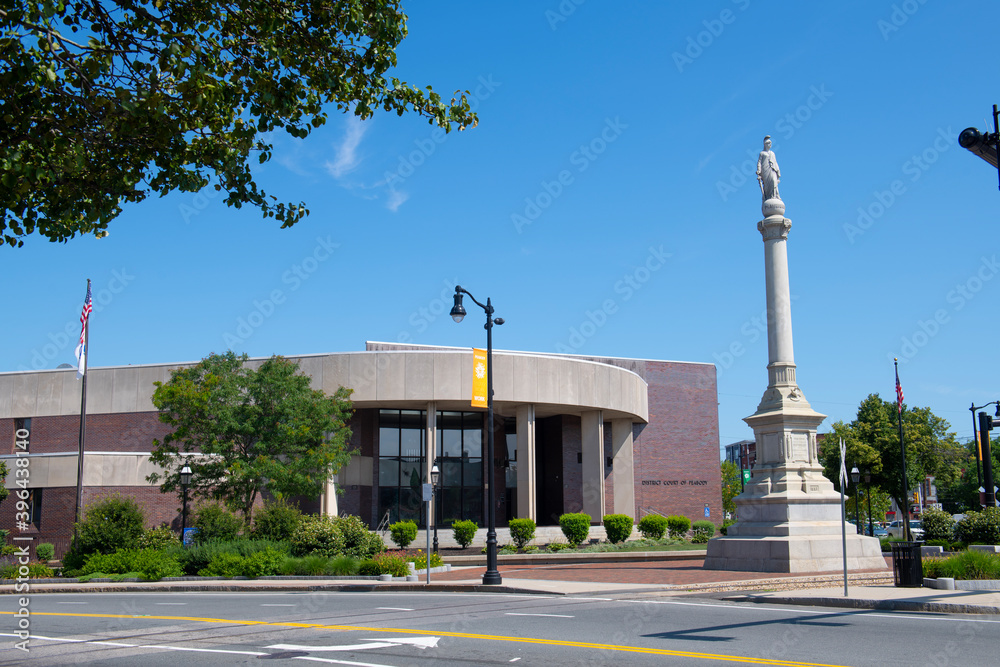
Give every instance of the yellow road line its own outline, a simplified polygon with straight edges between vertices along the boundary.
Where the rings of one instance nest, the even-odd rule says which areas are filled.
[[[428,630],[424,629],[378,627],[347,625],[332,625],[286,622],[279,622],[175,616],[45,612],[32,612],[32,616],[163,620],[275,627],[306,628],[339,631],[353,631],[428,635],[543,645],[593,649],[679,657],[685,657],[785,667],[843,667],[822,663],[812,663],[742,656],[734,656],[686,651],[549,639]],[[12,615],[16,612],[0,611],[1,615]]]

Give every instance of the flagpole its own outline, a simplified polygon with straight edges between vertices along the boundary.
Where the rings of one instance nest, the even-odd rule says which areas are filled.
[[[896,379],[898,423],[898,430],[901,453],[901,464],[902,478],[903,500],[904,528],[903,534],[907,542],[911,541],[912,537],[910,529],[910,516],[908,496],[908,485],[906,467],[906,451],[903,437],[902,416],[902,407],[903,397],[898,375],[898,359],[894,358],[894,362]]]
[[[86,429],[86,404],[87,372],[89,349],[89,314],[88,312],[83,325],[83,335],[84,343],[81,362],[82,380],[78,459],[75,514],[74,537],[77,533],[77,526],[81,522],[84,460]],[[87,300],[84,307],[86,310],[91,292],[91,282],[88,278]]]

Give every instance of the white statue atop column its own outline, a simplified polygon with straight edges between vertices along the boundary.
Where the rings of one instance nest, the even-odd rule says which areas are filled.
[[[755,433],[757,461],[743,493],[736,497],[737,523],[729,527],[727,536],[710,540],[704,567],[710,569],[777,572],[811,572],[836,571],[844,568],[840,497],[824,474],[818,456],[816,431],[825,416],[813,410],[797,384],[792,337],[787,241],[792,222],[784,217],[785,205],[778,193],[780,174],[769,136],[765,138],[757,169],[761,190],[764,219],[756,223],[764,244],[768,353],[768,384],[755,413],[744,419]],[[847,568],[853,570],[886,568],[878,539],[853,534],[847,536]]]

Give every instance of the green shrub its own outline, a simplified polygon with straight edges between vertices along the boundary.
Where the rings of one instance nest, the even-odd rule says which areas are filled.
[[[198,576],[213,576],[230,577],[241,576],[244,562],[244,558],[238,554],[230,552],[218,553],[207,565],[198,572]]]
[[[393,542],[401,549],[406,549],[416,538],[418,530],[418,525],[413,521],[410,520],[406,521],[401,521],[394,523],[389,526],[390,535]]]
[[[344,537],[331,516],[310,515],[302,517],[290,541],[292,546],[292,553],[297,556],[304,556],[312,554],[329,557],[344,553]]]
[[[363,561],[362,565],[367,562],[374,563],[375,567],[374,575],[388,574],[398,577],[406,577],[409,573],[409,568],[404,556],[386,553],[376,554],[370,561]]]
[[[296,507],[281,499],[266,501],[263,507],[255,512],[253,516],[253,527],[250,534],[255,538],[277,541],[289,541],[292,537],[302,518],[302,512]]]
[[[278,569],[284,558],[285,554],[280,551],[269,548],[244,557],[243,576],[250,578],[255,578],[263,576],[272,576],[278,573]]]
[[[692,543],[706,543],[714,536],[716,528],[714,524],[708,520],[700,520],[692,523]]]
[[[633,529],[633,519],[627,515],[621,514],[611,514],[603,516],[603,521],[608,541],[613,544],[617,544],[625,541],[631,536]]]
[[[358,574],[359,560],[351,556],[341,555],[328,560],[326,574],[338,576],[352,576]]]
[[[1000,555],[986,553],[978,551],[966,551],[948,558],[923,559],[922,564],[925,577],[948,577],[963,580],[991,580],[1000,579]]]
[[[724,536],[728,534],[728,528],[736,523],[736,521],[731,519],[726,519],[723,523],[719,529],[720,534]]]
[[[639,520],[638,528],[645,538],[656,540],[662,539],[666,533],[668,526],[667,518],[657,514],[647,514]]]
[[[362,576],[379,576],[379,565],[372,559],[366,559],[359,562],[358,574]]]
[[[670,537],[681,538],[685,536],[690,528],[692,522],[687,517],[675,515],[667,517],[668,528]]]
[[[568,513],[560,516],[559,521],[560,527],[569,544],[575,548],[588,538],[589,533],[591,517],[584,513]]]
[[[470,520],[453,521],[452,527],[454,539],[460,544],[462,548],[466,548],[471,544],[475,537],[478,527],[476,523]]]
[[[558,552],[564,550],[573,548],[573,545],[565,543],[552,543],[547,546],[548,551],[553,553]]]
[[[951,515],[937,508],[932,507],[924,510],[921,518],[923,527],[925,532],[925,540],[928,542],[932,540],[941,540],[948,541],[952,539],[955,525],[955,520]]]
[[[513,554],[517,553],[517,547],[512,544],[505,544],[507,545],[500,546],[497,551],[498,554]]]
[[[165,525],[145,531],[139,539],[136,545],[139,549],[148,548],[159,550],[164,550],[173,545],[181,544],[178,537],[168,526]]]
[[[17,555],[20,551],[20,549],[13,545],[3,545],[0,549],[0,557]]]
[[[527,545],[521,550],[527,554],[536,553],[539,551],[539,547],[535,545]]]
[[[193,525],[197,530],[194,536],[195,543],[201,543],[214,540],[231,541],[237,540],[245,527],[243,519],[230,512],[220,504],[216,503],[202,504],[196,509]]]
[[[7,564],[0,566],[0,579],[16,579],[23,576],[19,568],[27,567],[27,577],[31,579],[48,578],[54,577],[54,571],[45,564],[38,562],[30,562],[25,566],[21,565],[17,563]]]
[[[371,558],[385,551],[385,544],[379,535],[369,530],[366,524],[358,516],[344,515],[333,519],[343,538],[343,545],[342,554],[358,558]],[[332,556],[337,554],[327,554]]]
[[[141,573],[142,578],[150,580],[159,580],[165,577],[178,577],[183,575],[183,569],[179,562],[173,557],[164,552],[154,549],[146,548],[144,549],[121,549],[112,554],[92,554],[88,556],[84,565],[81,569],[81,574],[85,575],[100,572],[110,574],[123,574],[136,572]]]
[[[135,546],[145,530],[145,521],[143,511],[134,499],[120,496],[111,496],[97,501],[86,507],[84,520],[76,526],[76,536],[62,561],[67,568],[74,569],[82,567],[88,556],[95,553],[110,554],[121,548],[131,548]]]
[[[517,547],[523,549],[535,537],[536,524],[534,520],[530,518],[517,518],[509,520],[508,525],[512,541]]]
[[[976,544],[991,545],[1000,544],[1000,508],[987,508],[981,512],[968,512],[965,517],[956,524],[954,531],[957,540],[966,544]]]
[[[44,563],[53,559],[54,553],[54,546],[50,543],[39,543],[36,547],[36,555],[39,561]]]
[[[193,576],[198,574],[209,565],[216,556],[223,553],[228,553],[243,557],[249,556],[257,552],[270,549],[286,555],[289,549],[289,544],[264,540],[246,540],[226,541],[214,540],[183,548],[178,545],[167,548],[167,553],[178,560],[186,574]]]

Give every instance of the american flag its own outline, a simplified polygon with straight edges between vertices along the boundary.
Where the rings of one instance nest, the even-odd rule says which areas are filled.
[[[898,375],[898,366],[897,364],[895,373],[896,375],[896,388],[897,406],[899,414],[901,414],[904,397]]]
[[[87,324],[92,308],[92,296],[90,279],[88,282],[85,300],[80,318],[81,324],[81,331],[79,343],[75,351],[76,357],[78,361],[78,368],[77,379],[83,377],[86,366],[86,338]]]

